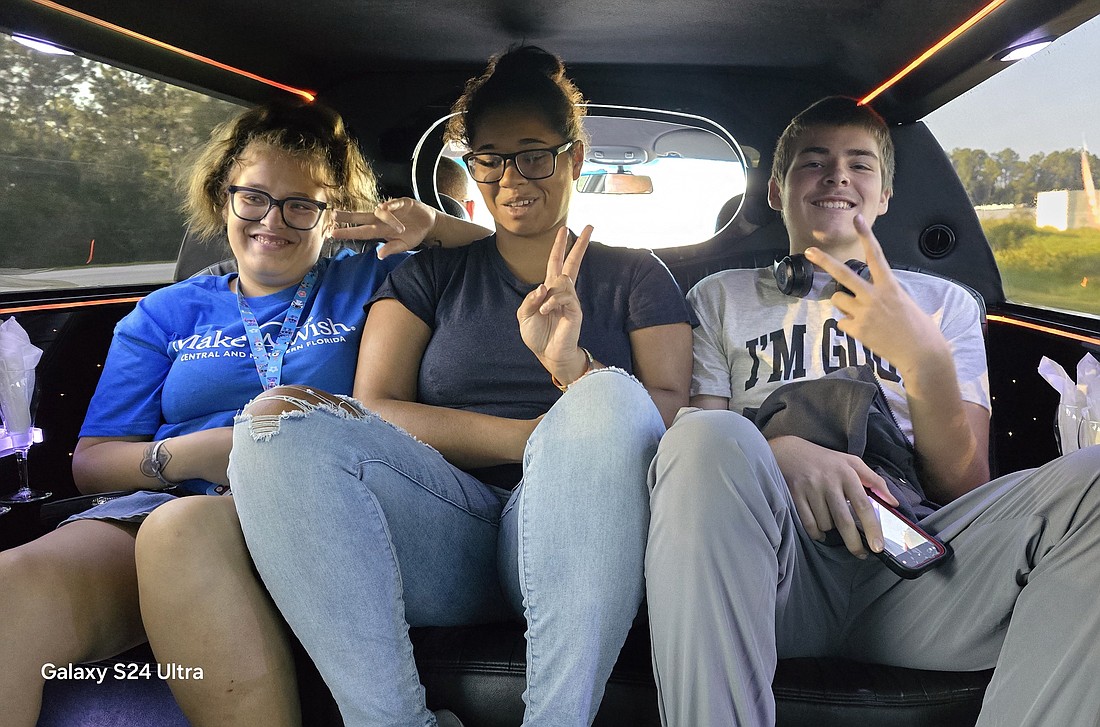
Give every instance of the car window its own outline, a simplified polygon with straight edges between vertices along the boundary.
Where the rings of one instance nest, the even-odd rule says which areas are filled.
[[[6,224],[0,243],[0,292],[170,282],[184,228],[176,179],[185,156],[207,138],[212,127],[236,113],[240,106],[79,56],[43,53],[15,42],[10,35],[0,36],[0,213]]]
[[[589,137],[581,177],[576,182],[567,223],[576,231],[588,224],[595,226],[594,239],[613,246],[659,249],[697,244],[714,237],[719,214],[726,203],[744,194],[746,170],[754,150],[741,148],[726,130],[708,119],[672,112],[589,104],[584,126]],[[476,222],[492,229],[493,221],[473,180],[468,178],[463,203]],[[457,160],[468,150],[449,144],[436,153]],[[417,153],[431,154],[422,141]]]
[[[1100,96],[1086,91],[1100,86],[1100,71],[1095,50],[1100,40],[1100,17],[1081,26],[929,115],[924,121],[944,147],[969,194],[998,263],[1007,299],[1011,302],[1100,317],[1100,199],[1096,190],[1100,161],[1090,148],[1100,149]]]

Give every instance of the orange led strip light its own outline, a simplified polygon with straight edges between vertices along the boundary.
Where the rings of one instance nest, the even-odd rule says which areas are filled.
[[[317,95],[313,92],[289,86],[180,48],[64,6],[49,0],[32,0],[37,4],[60,12],[154,46],[203,63],[265,84],[299,96],[311,103]]]
[[[141,300],[143,296],[99,300],[93,301],[74,302],[32,305],[0,309],[0,315],[6,315],[23,312],[53,310],[62,310],[67,309],[115,304],[136,302]]]
[[[992,0],[992,1],[938,42],[914,60],[908,65],[861,100],[859,105],[865,105],[903,78],[941,49],[1004,3],[1007,0]]]
[[[991,314],[987,316],[987,320],[994,322],[1009,324],[1049,334],[1082,342],[1088,344],[1100,346],[1100,337],[1089,336],[1081,334],[1077,334],[1005,316]]]

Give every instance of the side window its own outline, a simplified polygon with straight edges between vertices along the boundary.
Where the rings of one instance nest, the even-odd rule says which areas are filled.
[[[713,238],[718,230],[729,224],[744,191],[750,150],[743,150],[726,130],[708,119],[672,112],[589,104],[584,126],[589,137],[582,174],[574,186],[568,223],[575,230],[591,223],[595,228],[594,239],[615,246],[657,249],[693,245]],[[461,190],[464,205],[475,222],[492,229],[494,221],[483,203],[476,183],[467,176],[466,186],[450,187],[444,178],[467,150],[441,144],[441,128],[447,119],[441,119],[424,137],[414,158],[414,178],[425,183],[417,186],[416,195],[437,207],[447,203],[428,192],[433,179],[427,170],[435,168],[435,190],[446,193],[444,187]]]
[[[0,217],[8,222],[0,242],[0,292],[169,282],[184,229],[176,180],[185,156],[207,139],[211,129],[240,110],[236,105],[71,54],[47,54],[15,42],[11,36],[0,34],[0,207]]]
[[[1001,272],[1006,297],[1010,302],[1100,317],[1100,198],[1097,191],[1100,160],[1088,147],[1100,148],[1100,106],[1093,94],[1081,92],[1100,85],[1100,71],[1094,51],[1100,41],[1100,17],[1085,24],[937,110],[923,119],[947,152],[974,205]]]

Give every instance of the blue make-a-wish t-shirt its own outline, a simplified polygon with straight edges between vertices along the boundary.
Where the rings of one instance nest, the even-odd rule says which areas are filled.
[[[148,436],[159,439],[232,424],[234,414],[263,390],[246,337],[235,293],[228,287],[233,275],[193,277],[149,294],[117,324],[104,369],[79,435],[93,437]],[[371,252],[322,259],[318,279],[302,311],[296,331],[285,354],[281,382],[306,384],[334,393],[351,394],[360,340],[365,316],[364,305],[382,281],[407,256],[392,256],[380,261]],[[297,284],[276,294],[248,299],[269,349],[277,338],[288,307],[298,288]]]
[[[545,413],[562,395],[543,366],[522,341],[515,312],[524,298],[536,285],[521,282],[508,268],[492,236],[462,248],[446,249],[436,248],[418,253],[388,278],[372,299],[395,298],[430,327],[432,333],[420,364],[417,399],[421,403],[517,419],[530,419]],[[633,372],[633,360],[629,334],[636,329],[693,321],[684,297],[666,266],[648,250],[615,248],[592,242],[584,257],[575,284],[583,315],[579,341],[601,363]],[[505,466],[498,472],[478,471],[473,474],[497,484],[513,484],[518,478],[518,467]]]

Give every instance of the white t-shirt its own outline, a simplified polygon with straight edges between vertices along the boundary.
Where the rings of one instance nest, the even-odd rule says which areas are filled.
[[[813,290],[803,299],[782,294],[777,288],[771,268],[726,270],[707,277],[692,288],[687,297],[700,322],[694,330],[694,361],[691,394],[729,398],[729,409],[740,413],[746,407],[758,407],[773,390],[790,381],[816,378],[849,365],[872,364],[901,428],[912,442],[913,434],[904,384],[893,365],[836,327],[840,313],[829,300],[837,287],[829,274],[816,270]],[[951,347],[963,400],[990,408],[987,368],[979,305],[965,288],[935,276],[895,269],[896,279],[922,309],[932,316]]]

